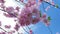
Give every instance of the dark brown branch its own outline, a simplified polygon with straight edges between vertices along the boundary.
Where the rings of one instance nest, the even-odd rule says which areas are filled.
[[[52,7],[56,7],[56,5],[52,5],[51,3],[44,1],[42,1],[48,4],[54,6]],[[59,9],[60,9],[59,5],[58,8]]]
[[[7,31],[0,27],[0,30],[1,28],[4,32],[8,32]]]
[[[20,1],[14,0],[17,1],[19,4],[20,2],[22,6],[23,5],[27,4]]]

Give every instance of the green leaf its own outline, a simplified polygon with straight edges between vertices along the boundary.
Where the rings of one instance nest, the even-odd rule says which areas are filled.
[[[50,15],[48,18],[49,22],[51,19]]]
[[[40,17],[42,17],[42,14],[40,9]]]
[[[58,8],[58,5],[56,3],[55,7]]]
[[[41,12],[40,14],[40,18],[42,16]]]
[[[41,10],[40,12],[40,17],[42,17]]]

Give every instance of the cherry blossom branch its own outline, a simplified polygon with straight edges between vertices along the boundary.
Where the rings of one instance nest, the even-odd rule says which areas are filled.
[[[12,13],[6,11],[2,9],[0,9],[0,10],[8,13],[9,14],[13,15],[14,17],[18,17]]]
[[[44,1],[42,1],[48,4],[54,6],[52,7],[56,7],[56,5],[52,5],[51,3]],[[57,8],[60,9],[59,5]]]
[[[7,31],[0,27],[0,29],[1,29],[6,32],[7,32]]]
[[[4,30],[1,26],[0,29],[1,29],[6,32],[8,31]],[[0,9],[1,11],[5,11],[1,9]]]
[[[41,0],[43,1],[42,2],[43,5],[42,5],[44,9],[44,6],[43,2],[47,3],[48,4],[54,6],[52,7],[56,7],[56,5],[52,5],[52,4],[46,1]],[[25,5],[27,3],[23,3],[23,2],[15,0],[16,1],[20,3],[21,2],[21,4]],[[59,5],[57,8],[60,9]],[[44,11],[45,11],[46,10],[44,10]]]
[[[32,28],[28,28],[30,27],[28,26],[27,25],[28,29],[30,29]]]
[[[20,1],[14,0],[22,4],[23,5],[27,4]]]
[[[6,12],[5,10],[1,9],[0,10]]]

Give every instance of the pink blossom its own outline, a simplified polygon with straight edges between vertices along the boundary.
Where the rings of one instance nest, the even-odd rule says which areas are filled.
[[[15,10],[14,9],[13,7],[7,7],[6,10],[7,12],[11,12]]]
[[[39,0],[37,1],[41,3],[43,1],[44,0]]]
[[[29,29],[29,33],[32,34],[33,34],[31,29],[30,31]]]
[[[42,15],[42,19],[46,19],[47,15],[45,13]]]
[[[5,32],[1,32],[1,34],[7,34]]]
[[[31,4],[32,5],[36,4],[36,1],[32,1]]]
[[[25,4],[25,7],[31,7],[31,2],[29,2]]]
[[[4,4],[3,2],[0,6],[2,8],[5,10],[4,8],[5,8]]]
[[[35,17],[40,18],[40,11],[38,9],[34,8],[32,10],[32,16],[37,16]]]
[[[49,10],[50,6],[47,6],[46,10],[45,8],[46,11]]]
[[[0,3],[4,3],[5,1],[4,0],[0,0]]]
[[[5,25],[5,29],[6,28],[10,29],[11,27],[11,25]]]
[[[18,31],[20,27],[19,24],[16,24],[14,28],[17,32]]]
[[[16,9],[18,12],[20,8],[17,6]]]
[[[25,0],[20,0],[22,2]]]
[[[32,24],[35,24],[39,22],[41,20],[38,18],[32,18]]]
[[[8,32],[8,34],[12,34],[12,32]]]
[[[53,2],[50,3],[53,5],[55,5],[55,3]]]
[[[43,19],[43,23],[44,22],[46,26],[49,26],[50,24],[48,20],[49,19]]]
[[[34,8],[31,10],[28,9],[30,8],[25,8],[21,13],[20,15],[19,22],[21,26],[28,25],[32,24],[30,23],[34,24],[40,21],[40,15],[39,10]],[[33,16],[37,16],[35,18],[31,17]]]

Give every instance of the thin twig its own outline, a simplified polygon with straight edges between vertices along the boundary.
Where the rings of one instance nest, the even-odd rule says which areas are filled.
[[[4,30],[1,26],[0,29],[1,29],[6,32],[8,31]],[[1,9],[0,9],[1,11],[5,11]]]
[[[5,10],[1,9],[0,10],[6,12]]]
[[[29,32],[28,32],[22,27],[25,32],[29,34]]]
[[[17,1],[19,3],[21,3],[23,5],[27,4],[20,1],[14,0]]]
[[[43,1],[42,4],[44,12],[46,12],[45,9]]]
[[[0,10],[8,13],[9,14],[15,16],[13,17],[18,17],[16,15],[10,12],[8,12],[2,9],[0,9]]]
[[[47,27],[51,34],[53,34],[50,28],[48,27],[50,26]]]
[[[7,31],[0,27],[0,29],[1,29],[6,32],[7,32]]]
[[[42,1],[48,4],[54,6],[52,7],[56,7],[56,5],[52,5],[51,3],[44,1]],[[59,9],[60,9],[59,5],[58,8]]]
[[[30,31],[31,28],[28,26],[27,27]]]

